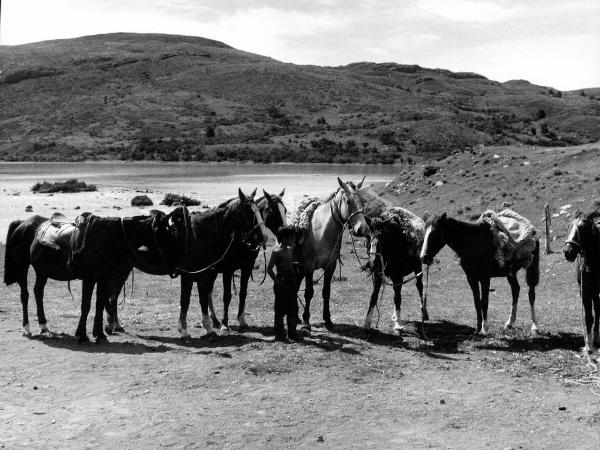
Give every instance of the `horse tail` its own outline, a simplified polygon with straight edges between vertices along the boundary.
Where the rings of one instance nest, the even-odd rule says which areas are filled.
[[[12,236],[15,230],[23,221],[21,220],[17,220],[10,223],[6,239],[5,249],[4,270],[4,281],[6,285],[11,285],[17,281],[17,271],[15,265],[14,256],[12,250],[13,246],[14,248],[13,238]]]
[[[539,283],[540,273],[540,267],[539,269],[540,261],[540,255],[539,257],[540,250],[540,246],[539,239],[537,239],[535,248],[533,260],[531,264],[526,271],[526,281],[529,287],[535,287]]]

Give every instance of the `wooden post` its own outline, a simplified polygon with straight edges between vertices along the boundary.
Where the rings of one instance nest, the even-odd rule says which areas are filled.
[[[550,245],[550,229],[551,221],[550,208],[548,203],[546,203],[544,208],[545,214],[545,250],[546,254],[548,254],[552,253],[552,251]]]

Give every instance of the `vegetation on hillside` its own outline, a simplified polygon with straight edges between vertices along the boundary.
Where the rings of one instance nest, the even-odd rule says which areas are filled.
[[[339,67],[299,66],[236,50],[219,42],[193,37],[118,33],[16,46],[0,46],[0,60],[4,61],[0,78],[0,132],[4,138],[0,144],[0,160],[67,160],[106,159],[184,161],[252,161],[345,162],[391,163],[418,154],[445,154],[479,145],[519,144],[561,146],[600,140],[600,94],[594,87],[565,93],[519,80],[497,83],[477,74],[425,68],[415,65],[360,63]]]

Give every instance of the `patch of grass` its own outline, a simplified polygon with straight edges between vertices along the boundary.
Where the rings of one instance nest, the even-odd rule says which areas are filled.
[[[177,204],[187,206],[196,206],[201,205],[201,201],[184,196],[179,194],[167,193],[159,204],[163,205],[170,206]]]
[[[37,193],[73,193],[80,192],[97,191],[96,185],[90,184],[74,179],[70,179],[63,182],[56,182],[52,183],[45,181],[36,183],[31,189],[32,192]]]

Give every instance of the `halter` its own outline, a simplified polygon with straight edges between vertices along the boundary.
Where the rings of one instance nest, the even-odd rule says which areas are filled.
[[[336,209],[333,208],[335,198],[334,196],[329,203],[332,216],[333,220],[343,229],[349,222],[353,217],[359,214],[364,213],[364,207],[358,209],[354,212],[349,214],[345,220],[341,217],[340,208],[339,204],[336,204]],[[350,193],[351,198],[347,199],[356,202],[353,197],[356,196],[360,201],[360,197],[355,193]],[[344,191],[339,190],[342,192],[342,195],[349,195]]]

